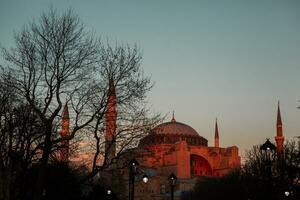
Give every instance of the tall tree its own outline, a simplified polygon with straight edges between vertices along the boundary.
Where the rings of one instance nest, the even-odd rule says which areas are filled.
[[[43,142],[40,173],[36,182],[36,192],[34,198],[39,200],[43,189],[46,172],[46,166],[51,152],[52,140],[56,129],[54,126],[58,120],[59,113],[62,107],[62,100],[68,98],[76,91],[81,91],[81,97],[83,102],[85,98],[91,97],[91,89],[86,87],[90,86],[89,77],[97,62],[98,42],[84,31],[84,27],[80,22],[78,18],[71,10],[59,16],[53,9],[47,14],[43,14],[39,23],[32,23],[15,36],[16,47],[9,50],[4,50],[4,58],[11,63],[11,69],[15,71],[13,83],[18,94],[26,99],[27,102],[38,116],[43,125],[45,138]],[[93,118],[90,118],[80,124],[76,121],[73,134],[90,122]],[[77,120],[82,110],[77,110]]]
[[[3,55],[8,64],[5,72],[2,73],[2,77],[12,76],[3,83],[14,89],[16,95],[22,98],[36,116],[42,127],[42,141],[36,146],[41,154],[37,159],[40,165],[35,188],[34,200],[39,200],[45,186],[47,163],[54,148],[64,140],[71,140],[79,134],[84,134],[84,137],[95,145],[94,161],[100,158],[99,157],[103,150],[104,120],[108,105],[107,96],[110,80],[113,80],[117,96],[118,128],[115,139],[119,156],[122,151],[135,143],[140,136],[155,123],[157,118],[148,118],[148,111],[145,100],[146,94],[152,87],[149,77],[145,77],[141,69],[141,56],[138,48],[118,44],[114,47],[102,44],[100,40],[92,34],[86,31],[78,16],[71,10],[59,15],[56,10],[51,9],[48,13],[42,15],[38,22],[33,22],[21,30],[15,37],[15,47],[10,49],[3,49]],[[62,109],[64,102],[69,101],[71,129],[69,137],[61,138],[58,133]],[[99,170],[110,164],[105,158],[101,166],[93,161],[93,171],[90,177],[94,176]]]

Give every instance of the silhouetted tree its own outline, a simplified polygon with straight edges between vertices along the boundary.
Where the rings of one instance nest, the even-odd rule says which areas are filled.
[[[298,199],[300,196],[300,184],[299,180],[300,176],[300,155],[299,148],[294,141],[287,141],[284,147],[284,158],[283,162],[278,162],[276,152],[271,157],[271,173],[269,176],[265,170],[268,164],[269,164],[265,158],[264,152],[260,150],[259,146],[254,146],[251,150],[247,152],[245,164],[243,168],[243,175],[251,177],[257,177],[257,183],[261,183],[265,189],[266,187],[267,181],[270,181],[271,189],[272,193],[268,195],[270,199],[270,195],[274,199],[283,199],[285,191],[289,191],[291,194],[290,198]],[[271,180],[266,180],[268,175]]]
[[[78,17],[69,11],[60,16],[52,9],[48,14],[43,14],[38,24],[34,22],[25,28],[15,37],[16,47],[10,50],[4,50],[4,57],[10,64],[10,71],[14,71],[13,78],[10,84],[15,87],[17,94],[25,98],[27,102],[31,107],[39,118],[44,127],[44,140],[41,149],[40,166],[33,199],[40,199],[45,184],[46,168],[53,144],[53,139],[57,133],[57,124],[62,105],[62,99],[66,99],[74,92],[81,92],[81,99],[77,100],[84,102],[86,98],[92,98],[91,86],[88,80],[97,62],[98,42],[92,37],[85,33],[83,27],[80,23]],[[89,123],[94,118],[89,118],[80,123],[79,117],[81,113],[79,108],[76,114],[76,121],[71,138],[79,130]]]
[[[146,106],[146,94],[152,87],[149,77],[145,77],[140,67],[141,63],[141,56],[139,50],[135,45],[132,49],[129,45],[117,45],[113,47],[108,44],[104,45],[92,34],[88,33],[76,14],[70,10],[60,15],[53,8],[47,14],[43,14],[39,20],[24,27],[15,37],[15,47],[9,50],[3,48],[3,57],[8,62],[1,75],[4,79],[4,84],[13,89],[15,95],[20,99],[19,103],[24,102],[39,123],[42,130],[39,142],[29,147],[35,149],[40,154],[34,158],[39,164],[33,199],[39,200],[46,185],[47,166],[51,154],[63,140],[77,139],[79,133],[94,146],[89,151],[95,151],[94,161],[99,160],[100,155],[103,155],[104,116],[107,109],[107,94],[109,80],[113,80],[115,85],[117,95],[118,127],[116,140],[117,150],[116,161],[125,149],[135,145],[140,137],[157,122],[157,117],[149,118],[149,111]],[[70,136],[62,139],[59,135],[62,107],[66,100],[70,103],[71,131]],[[106,169],[111,163],[104,158],[102,164],[93,161],[92,171],[84,180],[92,178],[100,171]]]
[[[44,137],[44,130],[41,122],[31,107],[16,94],[14,88],[5,84],[6,79],[0,78],[0,154],[0,199],[16,199],[20,192],[19,188],[20,182],[16,179],[22,176],[40,154],[39,149]],[[9,75],[7,78],[10,79]]]

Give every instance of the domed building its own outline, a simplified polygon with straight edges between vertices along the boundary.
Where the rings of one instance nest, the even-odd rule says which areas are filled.
[[[145,173],[150,177],[148,184],[143,184],[141,174],[136,174],[136,178],[130,181],[136,183],[127,188],[127,193],[130,189],[130,194],[134,193],[134,200],[165,200],[170,199],[170,184],[168,178],[171,174],[175,174],[177,178],[174,190],[174,198],[178,200],[182,193],[191,189],[199,177],[207,177],[222,176],[226,174],[231,170],[240,167],[240,157],[238,154],[238,147],[234,146],[225,148],[219,147],[219,135],[217,121],[215,131],[214,146],[208,147],[208,140],[201,136],[191,127],[183,123],[177,122],[173,113],[173,117],[170,122],[162,123],[151,130],[148,135],[141,139],[138,146],[133,149],[127,149],[124,155],[123,159],[118,160],[122,166],[127,163],[133,158],[137,160],[140,166],[139,171]],[[108,94],[108,109],[106,113],[105,154],[109,162],[115,155],[115,139],[117,113],[116,108],[116,97],[114,85],[110,80]],[[128,169],[123,168],[124,179],[128,179]]]
[[[137,185],[135,199],[156,199],[158,200],[169,199],[169,192],[170,184],[168,178],[171,173],[174,173],[177,177],[177,181],[175,189],[175,199],[180,197],[182,192],[190,190],[193,186],[197,178],[202,177],[222,176],[226,174],[231,170],[240,167],[240,157],[238,153],[238,147],[234,146],[225,148],[219,147],[219,135],[217,121],[215,127],[215,137],[214,146],[208,147],[208,140],[201,136],[191,127],[183,123],[176,121],[173,114],[173,119],[169,122],[163,123],[155,127],[148,135],[141,139],[137,148],[133,149],[133,154],[138,161],[142,170],[150,176],[150,180],[147,184],[137,181]]]

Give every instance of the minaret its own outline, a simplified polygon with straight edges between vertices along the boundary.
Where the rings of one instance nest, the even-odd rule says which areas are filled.
[[[219,135],[218,128],[217,119],[216,117],[215,128],[215,132],[214,141],[215,145],[213,146],[218,147],[219,147]]]
[[[111,161],[115,156],[116,148],[115,142],[116,124],[117,115],[116,108],[116,99],[115,86],[113,81],[112,78],[109,82],[109,85],[107,97],[107,108],[105,116],[106,124],[105,143],[105,151],[107,162],[110,163]]]
[[[63,110],[62,117],[62,128],[60,132],[60,135],[63,139],[69,136],[70,132],[69,127],[70,123],[68,107],[67,102],[66,103]],[[61,142],[62,148],[60,151],[61,160],[66,161],[68,160],[69,156],[69,140],[64,140]]]
[[[275,138],[277,146],[276,151],[277,149],[277,157],[279,161],[282,161],[283,159],[284,152],[283,154],[284,146],[283,147],[284,140],[282,126],[282,124],[280,108],[279,101],[278,103],[277,120],[277,134]]]

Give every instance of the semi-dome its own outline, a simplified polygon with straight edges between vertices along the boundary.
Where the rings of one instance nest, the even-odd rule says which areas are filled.
[[[207,146],[207,140],[199,135],[195,129],[194,129],[190,126],[180,122],[177,122],[173,115],[173,119],[169,122],[163,123],[157,126],[151,130],[149,134],[140,141],[140,146],[144,146],[160,144],[173,144],[179,141],[185,140],[188,144],[192,145],[203,146]]]

